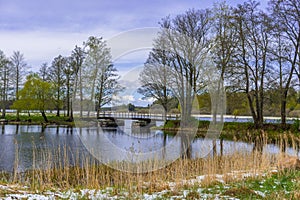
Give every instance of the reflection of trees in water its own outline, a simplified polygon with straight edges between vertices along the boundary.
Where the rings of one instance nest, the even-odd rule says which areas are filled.
[[[132,135],[136,135],[139,136],[137,135],[150,136],[151,134],[151,132],[150,127],[146,126],[145,127],[139,126],[132,126],[131,131]]]
[[[5,132],[5,126],[6,125],[2,124],[2,128],[1,129],[3,135]]]
[[[191,143],[192,143],[194,138],[194,134],[190,132],[186,131],[183,131],[181,130],[177,133],[180,138],[181,144],[180,149],[181,147],[181,157],[184,159],[191,159],[192,157],[192,148]]]

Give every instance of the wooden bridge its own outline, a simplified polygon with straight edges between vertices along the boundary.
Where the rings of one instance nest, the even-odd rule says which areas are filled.
[[[104,112],[99,114],[101,115],[97,118],[100,119],[106,119],[110,120],[115,121],[115,119],[124,119],[124,120],[128,119],[142,121],[151,122],[152,120],[154,121],[158,121],[171,120],[180,119],[180,116],[178,115],[166,115],[166,116],[162,114],[141,113],[129,112]]]

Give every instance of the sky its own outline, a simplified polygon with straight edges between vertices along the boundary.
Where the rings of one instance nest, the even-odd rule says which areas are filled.
[[[51,64],[53,58],[59,55],[69,56],[75,45],[81,46],[83,42],[90,36],[102,37],[106,40],[114,42],[115,51],[123,45],[129,47],[127,53],[123,50],[115,59],[115,65],[125,79],[133,80],[134,75],[136,79],[136,71],[139,71],[146,58],[147,53],[151,47],[151,42],[155,35],[155,31],[159,26],[158,22],[163,18],[169,15],[172,16],[183,13],[190,8],[201,9],[212,7],[214,1],[207,0],[117,0],[103,1],[105,0],[0,0],[0,48],[8,57],[12,55],[13,51],[19,51],[24,54],[26,61],[33,71],[37,71],[44,62]],[[137,38],[143,38],[148,41],[140,44],[142,48],[135,46]],[[242,2],[238,0],[227,0],[227,4],[234,5]],[[261,0],[261,5],[266,6],[266,0]],[[115,40],[120,36],[122,40]],[[132,33],[126,38],[128,32]],[[146,32],[135,30],[145,30],[146,27]],[[139,51],[133,51],[134,47]]]

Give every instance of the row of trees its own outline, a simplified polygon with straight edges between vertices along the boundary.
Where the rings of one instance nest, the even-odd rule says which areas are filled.
[[[38,73],[29,72],[23,55],[19,52],[15,52],[11,58],[7,58],[2,51],[0,54],[0,59],[1,81],[0,86],[1,90],[2,112],[2,117],[5,117],[6,104],[10,100],[15,103],[10,107],[17,110],[17,120],[19,120],[19,112],[22,110],[39,110],[47,123],[45,111],[55,109],[58,117],[62,109],[67,110],[66,114],[70,121],[73,121],[73,107],[80,112],[80,117],[83,117],[83,110],[87,110],[89,116],[91,110],[96,110],[98,115],[101,107],[110,102],[114,95],[122,89],[118,82],[117,70],[113,65],[111,59],[110,50],[103,39],[91,36],[87,41],[83,43],[83,47],[75,47],[70,56],[65,57],[61,55],[54,58],[50,66],[45,63],[41,66]],[[29,73],[25,82],[24,78],[27,73]]]
[[[146,96],[156,98],[167,109],[168,101],[174,96],[178,97],[182,116],[189,115],[192,108],[194,95],[205,92],[212,83],[221,98],[223,96],[221,88],[225,85],[226,90],[230,92],[242,92],[246,94],[249,108],[255,124],[258,128],[263,126],[264,109],[267,91],[276,91],[280,100],[280,110],[282,126],[286,124],[287,100],[290,89],[297,86],[297,81],[300,82],[300,2],[296,0],[270,0],[268,10],[261,10],[258,2],[251,0],[232,8],[225,3],[216,4],[212,9],[202,10],[190,10],[173,18],[168,17],[162,20],[160,24],[161,30],[154,43],[154,48],[151,52],[143,70],[139,77],[143,85],[138,91]],[[212,107],[212,111],[220,106],[220,100]],[[216,79],[220,81],[213,82],[209,79]],[[209,72],[209,78],[205,78]],[[216,71],[211,71],[212,67]]]
[[[150,53],[140,77],[142,86],[138,91],[146,97],[153,97],[168,111],[171,101],[178,98],[182,119],[188,121],[198,96],[209,91],[212,99],[213,94],[219,100],[212,102],[212,111],[214,115],[224,107],[225,95],[222,90],[224,86],[229,93],[243,92],[247,99],[247,103],[255,124],[258,128],[263,126],[264,108],[268,100],[266,95],[271,93],[279,99],[282,125],[286,125],[286,117],[288,96],[292,88],[296,88],[300,82],[300,3],[296,0],[270,0],[268,10],[261,10],[257,2],[251,0],[232,8],[225,3],[216,4],[213,8],[204,10],[190,10],[173,18],[167,17],[160,22],[160,31],[154,42],[154,48]],[[10,100],[15,101],[14,107],[19,111],[24,109],[33,110],[55,109],[58,117],[62,108],[67,110],[67,116],[73,121],[73,108],[79,111],[81,117],[86,109],[89,116],[91,110],[96,110],[98,115],[102,106],[110,102],[116,93],[120,92],[123,88],[118,84],[119,77],[111,59],[110,50],[102,38],[91,37],[80,47],[76,46],[71,55],[66,57],[59,55],[52,62],[50,66],[43,64],[37,74],[28,76],[25,84],[23,79],[28,71],[23,55],[19,52],[14,52],[12,58],[8,58],[0,51],[0,94],[2,105],[2,117],[5,116],[6,103]],[[50,96],[46,95],[47,99],[46,106],[36,106],[41,103],[29,103],[42,96],[25,85],[37,81],[43,83],[49,83]]]
[[[7,104],[10,99],[14,99],[18,101],[19,91],[22,85],[24,76],[26,76],[27,71],[28,67],[25,61],[23,54],[18,51],[13,52],[13,54],[10,58],[6,57],[4,53],[0,50],[0,96],[2,104],[1,106],[2,112],[2,118],[6,117],[5,116]],[[17,112],[17,118],[19,118],[19,112]]]

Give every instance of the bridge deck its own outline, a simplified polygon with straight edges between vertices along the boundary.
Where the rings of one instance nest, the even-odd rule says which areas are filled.
[[[156,120],[160,120],[165,121],[163,120],[179,119],[179,116],[177,115],[169,115],[165,116],[161,114],[152,114],[148,113],[144,114],[144,113],[124,112],[117,113],[113,112],[108,112],[103,113],[100,113],[100,117],[97,119],[123,119],[142,120],[147,121]]]

